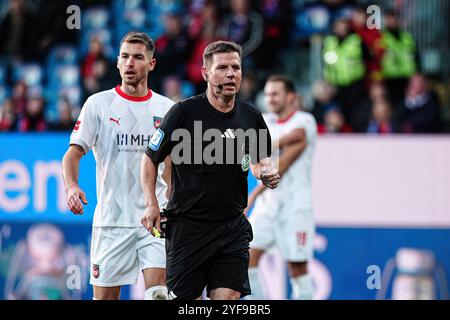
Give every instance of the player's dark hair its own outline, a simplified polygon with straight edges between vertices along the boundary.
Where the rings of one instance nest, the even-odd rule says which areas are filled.
[[[126,34],[122,39],[120,43],[120,48],[124,42],[133,43],[140,43],[145,45],[146,49],[150,52],[151,56],[152,56],[155,50],[155,46],[153,41],[146,33],[142,32],[131,31]]]
[[[206,65],[211,62],[212,58],[214,54],[219,53],[237,52],[240,58],[242,57],[242,50],[241,46],[234,42],[230,41],[225,41],[219,40],[221,41],[216,41],[209,44],[205,49],[203,53],[203,61],[204,65]]]
[[[285,88],[286,92],[292,93],[296,93],[295,83],[294,82],[292,78],[286,75],[280,74],[274,74],[269,77],[266,82],[282,82]]]

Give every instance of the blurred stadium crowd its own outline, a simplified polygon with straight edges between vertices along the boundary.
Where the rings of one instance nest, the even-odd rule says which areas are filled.
[[[219,39],[231,39],[242,45],[244,53],[244,75],[239,97],[265,110],[262,91],[265,79],[272,73],[286,73],[294,78],[301,93],[298,100],[298,107],[312,112],[318,121],[320,132],[417,133],[448,133],[449,88],[448,51],[448,3],[433,1],[378,1],[382,15],[382,30],[367,28],[366,7],[375,2],[344,0],[309,1],[305,0],[232,0],[228,1],[194,0],[71,0],[0,0],[0,131],[71,131],[85,99],[93,93],[113,87],[121,81],[115,65],[120,38],[130,30],[146,31],[155,40],[157,65],[150,77],[150,87],[176,101],[206,89],[200,70],[203,50],[209,42]],[[71,31],[66,24],[70,14],[65,11],[74,4],[81,8],[81,29]],[[417,32],[433,22],[429,37]],[[429,10],[422,10],[423,3],[427,3]],[[413,27],[420,24],[421,29]]]

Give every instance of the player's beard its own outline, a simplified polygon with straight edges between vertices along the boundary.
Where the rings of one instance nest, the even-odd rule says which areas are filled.
[[[126,75],[124,75],[123,80],[126,85],[133,86],[135,87],[136,86],[144,80],[144,77],[139,77],[136,73],[135,76],[128,79]]]

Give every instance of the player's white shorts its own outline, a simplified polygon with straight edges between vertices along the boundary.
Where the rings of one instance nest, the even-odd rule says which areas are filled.
[[[95,286],[106,287],[119,286],[131,284],[135,284],[140,271],[149,268],[166,268],[166,262],[165,240],[153,237],[144,227],[93,227],[91,245],[91,263],[90,284]]]
[[[303,210],[286,207],[275,214],[267,212],[268,206],[259,205],[255,207],[249,219],[252,226],[254,238],[250,244],[250,248],[265,250],[275,246],[279,249],[285,260],[292,262],[303,262],[312,259],[313,255],[313,246],[315,231],[315,224],[312,210]]]

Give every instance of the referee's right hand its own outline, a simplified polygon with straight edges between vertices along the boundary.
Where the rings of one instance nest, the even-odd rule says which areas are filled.
[[[154,236],[156,236],[153,227],[157,229],[159,233],[161,233],[160,220],[160,211],[158,206],[154,205],[151,205],[147,207],[141,219],[141,224]]]
[[[83,190],[77,185],[72,185],[74,186],[69,187],[67,191],[67,203],[70,210],[72,212],[77,215],[79,215],[83,214],[83,204],[87,204],[87,201],[86,196]]]

